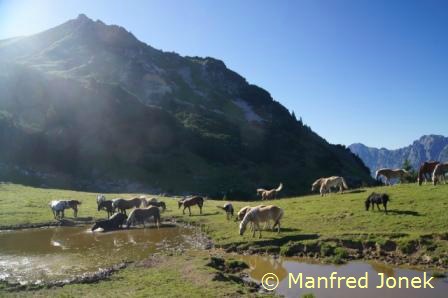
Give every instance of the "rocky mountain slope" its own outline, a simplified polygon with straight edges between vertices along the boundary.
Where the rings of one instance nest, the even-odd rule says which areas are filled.
[[[410,163],[415,170],[418,170],[419,166],[425,161],[430,160],[435,160],[444,162],[448,161],[448,138],[440,135],[426,135],[415,141],[410,145],[406,147],[394,150],[390,150],[383,148],[380,149],[369,147],[359,143],[353,144],[349,146],[350,150],[361,158],[371,170],[373,174],[378,168],[401,168],[405,160],[409,160]]]
[[[140,41],[124,28],[89,19],[84,15],[36,35],[0,40],[0,167],[0,178],[50,186],[107,191],[155,191],[175,193],[198,192],[214,196],[253,197],[255,187],[276,187],[280,181],[285,185],[284,195],[308,192],[310,183],[318,177],[326,175],[343,175],[354,185],[371,182],[368,170],[361,161],[346,148],[329,144],[293,116],[265,90],[249,83],[219,60],[213,58],[183,57],[175,53],[160,51]]]

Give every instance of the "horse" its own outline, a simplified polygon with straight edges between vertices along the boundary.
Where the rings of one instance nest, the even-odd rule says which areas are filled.
[[[204,199],[200,196],[194,196],[194,197],[181,200],[182,201],[178,201],[178,204],[179,210],[183,204],[184,207],[183,212],[184,215],[185,213],[185,209],[188,208],[190,217],[191,215],[191,211],[190,207],[195,205],[199,205],[198,206],[200,210],[200,214],[202,214],[202,208],[204,203]]]
[[[323,177],[316,180],[312,185],[311,191],[313,192],[319,189],[320,189],[322,183],[325,179],[337,177],[338,176],[333,176],[329,177]],[[331,191],[331,187],[329,191],[330,193]]]
[[[259,224],[262,222],[268,222],[269,220],[273,220],[274,224],[272,228],[274,230],[277,225],[277,232],[280,233],[280,221],[283,217],[284,213],[283,209],[273,205],[263,207],[257,207],[251,208],[251,210],[247,212],[240,224],[239,233],[242,236],[244,233],[249,222],[253,223],[254,227],[253,234],[254,238],[256,233],[257,228],[259,232],[259,238],[262,237],[260,228]]]
[[[390,179],[399,178],[401,183],[403,178],[409,176],[410,174],[406,170],[402,169],[395,169],[383,168],[378,170],[377,169],[375,179],[378,180],[379,176],[384,176],[386,180],[385,182],[386,186],[387,184],[391,185],[390,180]]]
[[[145,228],[145,223],[150,217],[154,217],[154,221],[158,229],[161,221],[160,212],[159,208],[154,206],[150,206],[152,207],[144,208],[138,208],[133,210],[130,214],[128,219],[127,220],[126,225],[128,229],[131,225],[135,225],[141,223]]]
[[[268,200],[275,199],[277,195],[277,193],[281,191],[283,187],[282,183],[280,183],[279,187],[275,189],[267,190],[266,189],[263,193],[262,191],[262,200]]]
[[[232,204],[229,202],[227,202],[223,207],[219,206],[216,207],[219,208],[225,211],[226,212],[226,216],[227,220],[228,220],[233,217],[234,213],[234,209]]]
[[[425,182],[425,185],[427,181],[428,180],[427,175],[428,174],[431,176],[434,170],[434,168],[440,163],[437,161],[425,161],[420,167],[418,173],[418,185],[421,185],[424,178]]]
[[[50,202],[50,209],[51,207],[55,219],[60,219],[64,218],[64,210],[70,208],[74,210],[74,216],[76,219],[78,210],[77,206],[81,204],[81,202],[76,200],[54,200]]]
[[[117,208],[120,211],[118,212],[124,213],[126,216],[126,209],[130,209],[136,207],[134,208],[139,208],[142,203],[142,199],[138,198],[129,199],[129,200],[121,198],[120,198],[112,200],[112,203],[114,211],[114,213]]]
[[[157,207],[162,208],[162,212],[164,212],[166,210],[166,206],[165,202],[161,201],[155,201],[151,199],[150,201],[145,200],[143,201],[143,205],[144,207],[153,206]]]
[[[106,198],[104,194],[99,194],[101,195],[98,195],[96,201],[98,206],[102,201],[106,201]]]
[[[110,217],[114,212],[113,201],[109,200],[102,200],[98,205],[98,211],[102,210],[102,209],[106,211],[108,219],[110,218]]]
[[[446,185],[445,177],[445,173],[448,172],[448,162],[444,162],[446,163],[439,163],[439,164],[435,166],[432,176],[433,185],[436,185],[438,179],[441,183],[443,179],[443,181]]]
[[[257,196],[260,196],[261,197],[264,191],[265,192],[268,190],[261,188],[259,188],[255,191],[257,192]]]
[[[378,211],[380,211],[379,204],[383,204],[385,213],[387,214],[387,205],[390,200],[389,195],[388,195],[385,193],[380,194],[378,193],[372,192],[368,197],[365,202],[366,211],[368,211],[371,203],[372,205],[372,212],[374,209],[375,203],[377,206]]]
[[[110,218],[111,219],[95,221],[97,222],[92,226],[91,231],[93,231],[101,227],[104,231],[113,230],[119,229],[125,222],[127,218],[126,214],[120,213],[116,213],[110,217]]]
[[[325,193],[330,192],[331,188],[334,187],[339,187],[341,193],[343,193],[344,188],[345,189],[349,189],[343,177],[335,176],[331,176],[333,177],[326,178],[321,182],[320,193],[323,197]]]

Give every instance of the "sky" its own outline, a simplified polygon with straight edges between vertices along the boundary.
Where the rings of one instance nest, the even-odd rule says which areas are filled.
[[[247,0],[205,1],[201,0],[155,1],[104,1],[0,0],[0,39],[36,33],[58,25],[83,13],[95,20],[99,19],[108,24],[116,24],[124,27],[142,41],[158,49],[190,56],[209,56],[223,60],[228,67],[245,77],[248,81],[269,91],[273,98],[292,111],[316,132],[331,143],[348,145],[358,142],[374,147],[394,149],[408,145],[424,134],[448,134],[448,1],[376,0],[337,0],[281,1]]]

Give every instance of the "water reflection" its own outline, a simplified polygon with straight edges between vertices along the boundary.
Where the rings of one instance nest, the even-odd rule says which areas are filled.
[[[181,247],[188,247],[185,238],[192,234],[190,230],[176,227],[168,227],[157,229],[133,229],[102,233],[98,232],[92,233],[85,227],[65,227],[61,228],[32,229],[17,231],[8,231],[0,232],[0,280],[8,280],[12,282],[37,282],[45,280],[56,280],[70,277],[75,274],[96,271],[100,268],[104,268],[126,260],[140,260],[157,251],[168,249],[177,249]]]
[[[402,288],[398,288],[398,282],[395,288],[389,288],[385,286],[382,288],[377,288],[381,283],[381,274],[384,274],[385,279],[391,277],[397,280],[401,277],[406,278],[410,281],[415,277],[420,277],[423,281],[423,272],[396,268],[382,264],[374,263],[353,262],[348,264],[338,266],[334,265],[318,264],[306,263],[304,259],[288,258],[282,258],[276,259],[271,257],[261,256],[243,256],[242,259],[250,265],[250,277],[258,281],[267,273],[275,273],[281,282],[275,291],[287,297],[299,297],[306,293],[313,293],[319,298],[329,297],[334,298],[361,297],[365,298],[384,297],[429,298],[437,298],[448,297],[448,279],[432,279],[431,282],[435,289],[427,288],[404,288],[405,282],[402,283]],[[357,279],[364,276],[368,275],[368,289],[357,288],[348,288],[343,280],[339,289],[336,283],[333,288],[324,289],[324,282],[321,288],[317,288],[317,283],[318,277],[325,277],[329,278],[332,272],[337,272],[336,276],[341,277],[353,277]],[[299,284],[291,283],[291,289],[289,286],[289,274],[292,273],[295,279],[301,272],[303,277],[312,277],[316,280],[315,289],[309,289],[305,287],[306,280],[304,280],[302,289]],[[427,272],[427,279],[431,278],[431,273]]]

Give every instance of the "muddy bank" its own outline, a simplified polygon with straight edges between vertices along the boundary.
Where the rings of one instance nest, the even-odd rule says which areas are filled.
[[[0,230],[14,230],[31,229],[35,228],[58,227],[66,227],[81,226],[95,223],[96,219],[92,217],[87,217],[81,218],[66,218],[61,220],[44,222],[40,223],[26,223],[14,225],[6,225],[0,226]]]
[[[281,245],[272,241],[251,242],[241,243],[234,243],[218,246],[229,253],[234,252],[241,254],[265,255],[280,256],[294,256],[312,258],[325,263],[329,263],[342,264],[353,260],[376,261],[396,266],[404,266],[423,269],[429,269],[446,271],[448,268],[448,255],[442,254],[435,256],[430,254],[438,248],[437,242],[448,240],[448,234],[430,234],[422,236],[416,239],[402,239],[408,235],[400,234],[392,235],[391,239],[372,239],[372,235],[353,235],[350,237],[344,234],[341,238],[329,237],[319,237],[319,235],[314,235],[314,237],[303,237],[308,240],[298,241],[290,240]]]
[[[110,276],[122,269],[127,268],[133,262],[126,262],[117,264],[109,268],[99,270],[99,271],[91,273],[87,273],[79,276],[75,276],[71,278],[63,280],[49,282],[45,282],[37,284],[26,284],[14,283],[6,281],[0,281],[0,283],[6,291],[12,292],[19,291],[27,291],[38,290],[46,288],[62,287],[67,285],[74,284],[87,284],[96,283],[101,281],[108,280]]]

